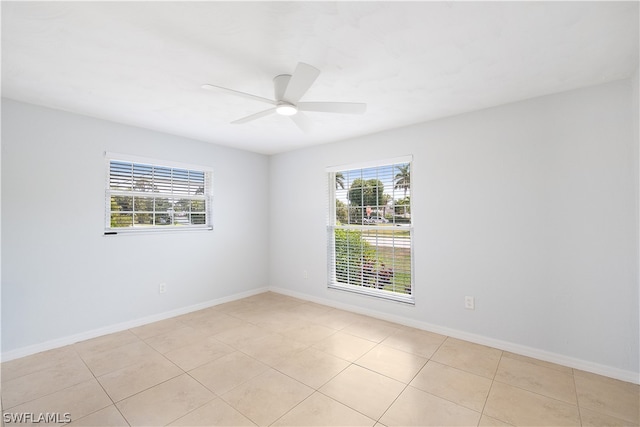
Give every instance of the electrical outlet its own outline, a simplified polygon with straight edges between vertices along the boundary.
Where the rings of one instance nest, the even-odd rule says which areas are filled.
[[[166,283],[160,283],[159,286],[158,290],[160,294],[162,294],[166,292]]]
[[[475,308],[475,302],[474,297],[470,296],[465,296],[464,305],[465,303],[465,309],[474,310]]]
[[[303,277],[304,279],[308,279],[308,272],[307,270],[303,270]]]

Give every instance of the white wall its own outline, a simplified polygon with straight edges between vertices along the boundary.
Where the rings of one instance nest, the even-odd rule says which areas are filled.
[[[623,374],[639,372],[638,259],[638,100],[638,74],[632,79],[540,98],[346,141],[268,157],[7,100],[2,101],[2,353],[270,286],[288,292],[387,315],[436,330],[449,331],[575,360]],[[326,226],[327,189],[326,166],[404,155],[414,155],[413,185],[416,270],[415,307],[326,289]],[[103,237],[104,150],[213,166],[215,231],[199,233]],[[476,311],[463,310],[463,296],[476,296]],[[160,297],[156,291],[160,281],[168,283],[168,292]]]
[[[639,358],[637,218],[638,176],[634,158],[638,142],[633,136],[630,98],[631,80],[627,80],[535,99],[350,140],[272,156],[270,160],[271,191],[270,282],[273,287],[327,301],[346,304],[422,324],[524,348],[602,369],[637,378]],[[405,155],[414,155],[412,174],[415,238],[415,307],[327,289],[326,245],[327,166]],[[464,295],[476,296],[476,311],[463,309]],[[303,279],[303,270],[309,270],[309,279]]]
[[[268,264],[268,158],[264,156],[12,101],[2,101],[2,352],[7,352],[225,297],[267,286]],[[105,164],[104,150],[208,166],[214,168],[214,231],[128,236],[103,236]],[[159,282],[167,282],[167,293],[158,295]]]

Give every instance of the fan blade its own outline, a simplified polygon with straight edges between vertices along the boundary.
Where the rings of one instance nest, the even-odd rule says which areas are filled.
[[[200,87],[207,90],[222,90],[236,95],[255,100],[268,103],[274,105],[276,104],[276,101],[250,94],[223,87],[209,84],[205,84]]]
[[[295,115],[289,116],[294,122],[302,131],[306,133],[310,131],[311,127],[311,123],[308,117],[302,113],[298,111]]]
[[[304,63],[298,63],[298,64],[293,74],[290,79],[284,94],[283,99],[292,103],[296,103],[304,95],[320,74],[319,70],[312,66]]]
[[[301,102],[297,104],[297,108],[301,111],[311,111],[335,113],[352,114],[362,114],[366,111],[367,105],[363,103],[334,102],[333,102]]]
[[[270,108],[270,109],[259,112],[243,118],[231,122],[231,124],[240,124],[255,120],[268,115],[276,112],[276,108]]]

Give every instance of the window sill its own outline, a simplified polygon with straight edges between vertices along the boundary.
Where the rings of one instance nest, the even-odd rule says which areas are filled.
[[[399,294],[399,293],[351,285],[335,282],[328,284],[328,288],[367,296],[390,301],[411,305],[415,305],[415,301],[413,295]]]
[[[105,229],[103,236],[110,236],[133,235],[143,235],[166,234],[192,232],[213,231],[213,226],[205,226],[203,227],[188,227],[156,228],[146,228],[142,227],[138,228],[135,227],[118,229]]]

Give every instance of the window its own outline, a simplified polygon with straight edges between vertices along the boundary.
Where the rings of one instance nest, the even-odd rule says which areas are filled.
[[[362,293],[403,302],[413,303],[412,244],[413,239],[411,199],[411,157],[402,157],[381,162],[328,168],[329,180],[330,206],[328,232],[329,287]]]
[[[130,156],[107,153],[106,217],[105,234],[114,234],[130,232],[148,232],[178,230],[212,229],[211,201],[212,175],[210,168],[136,158]]]

